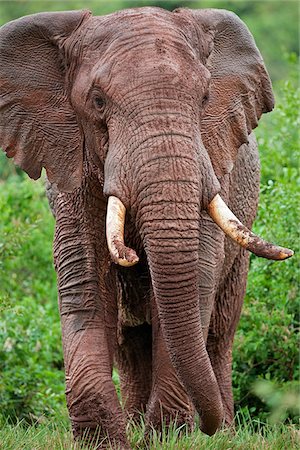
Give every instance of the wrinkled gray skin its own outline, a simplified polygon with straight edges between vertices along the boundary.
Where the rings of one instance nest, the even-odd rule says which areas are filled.
[[[231,425],[233,420],[233,404],[231,382],[232,343],[245,292],[248,263],[248,253],[228,240],[204,210],[218,192],[242,222],[250,228],[256,213],[259,185],[259,161],[255,139],[251,133],[262,113],[272,110],[273,100],[270,82],[259,53],[247,28],[234,14],[221,10],[178,10],[172,13],[156,8],[143,8],[95,18],[86,12],[43,13],[13,22],[0,29],[1,68],[0,73],[0,88],[6,92],[0,104],[2,146],[31,177],[38,178],[42,167],[46,167],[48,177],[54,185],[48,188],[49,199],[56,217],[54,256],[57,273],[66,375],[66,394],[74,435],[81,436],[87,427],[92,431],[99,424],[103,434],[123,448],[130,448],[125,433],[125,415],[138,417],[140,411],[145,411],[148,425],[160,426],[162,417],[167,423],[172,419],[192,426],[195,410],[201,415],[201,430],[212,435],[222,424]],[[107,195],[116,195],[127,207],[125,243],[137,251],[141,261],[133,268],[122,268],[112,263],[104,237]],[[114,360],[118,365],[125,413],[121,409],[111,378]]]

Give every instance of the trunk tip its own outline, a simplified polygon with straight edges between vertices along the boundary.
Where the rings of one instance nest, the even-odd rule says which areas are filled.
[[[201,431],[209,436],[211,436],[221,429],[222,425],[224,422],[224,412],[223,407],[220,407],[216,414],[212,415],[210,414],[206,414],[204,418],[204,414],[203,412],[200,416],[201,420],[201,424],[200,427]]]

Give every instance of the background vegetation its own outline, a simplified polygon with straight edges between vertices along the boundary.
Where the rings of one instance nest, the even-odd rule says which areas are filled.
[[[51,246],[54,224],[44,193],[43,182],[33,182],[11,164],[1,152],[0,157],[0,373],[0,422],[23,420],[29,423],[44,422],[46,417],[65,420],[64,378],[59,319],[57,308],[55,275],[52,263]],[[276,110],[262,119],[256,133],[259,142],[262,166],[261,193],[259,212],[255,225],[255,231],[266,238],[299,251],[299,143],[299,81],[297,77],[297,25],[298,21],[297,2],[263,1],[198,1],[192,2],[168,1],[144,2],[115,0],[111,2],[71,0],[67,1],[0,1],[0,24],[19,16],[45,10],[61,10],[88,7],[96,14],[104,14],[117,9],[145,4],[159,5],[172,9],[177,6],[206,7],[221,7],[234,10],[246,21],[255,37],[273,78],[277,102]],[[299,357],[297,343],[299,312],[299,299],[297,291],[299,280],[299,265],[296,257],[282,263],[275,263],[251,256],[251,268],[243,313],[235,341],[233,375],[236,406],[238,418],[259,420],[256,424],[267,421],[296,422],[299,418],[299,387],[298,383]],[[4,448],[15,448],[9,444],[15,432],[8,429],[5,435],[7,444]],[[288,438],[295,440],[290,432],[285,431],[285,442]],[[190,440],[186,447],[175,448],[192,448]],[[173,448],[170,442],[163,448]],[[233,448],[253,448],[247,445]],[[43,448],[57,448],[47,444]],[[256,448],[265,448],[261,442]],[[32,444],[31,448],[38,448],[36,444]],[[242,432],[241,439],[246,439]]]

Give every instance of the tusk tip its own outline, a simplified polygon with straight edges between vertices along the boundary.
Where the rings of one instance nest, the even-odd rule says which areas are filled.
[[[293,256],[294,255],[294,251],[290,249],[286,248],[282,248],[282,249],[279,254],[279,260],[284,260],[289,258]]]
[[[287,259],[293,256],[294,252],[290,249],[281,247],[268,242],[264,241],[256,236],[255,236],[249,244],[247,249],[257,256],[265,258],[270,260],[277,261],[282,261]]]
[[[115,263],[124,267],[130,267],[137,264],[139,262],[139,258],[134,250],[121,244],[118,242],[113,253],[114,256],[113,259]]]
[[[136,258],[132,260],[123,259],[119,258],[117,261],[117,264],[123,267],[130,267],[136,265],[139,261],[139,259],[136,255]]]
[[[207,209],[208,213],[214,221],[231,239],[257,256],[272,260],[285,260],[293,256],[294,252],[290,249],[277,246],[258,237],[242,224],[228,207],[218,193],[211,201]]]

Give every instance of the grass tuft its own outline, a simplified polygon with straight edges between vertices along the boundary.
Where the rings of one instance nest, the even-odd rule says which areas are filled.
[[[300,434],[295,425],[270,425],[257,421],[251,421],[249,413],[237,417],[237,425],[235,433],[228,430],[219,431],[212,437],[206,436],[198,429],[191,433],[182,428],[177,429],[172,423],[169,428],[164,428],[161,433],[155,432],[146,438],[144,437],[145,425],[142,419],[140,425],[128,424],[128,436],[133,450],[147,449],[152,450],[197,450],[201,449],[210,450],[286,450],[300,449]],[[7,422],[3,424],[0,434],[0,449],[13,450],[91,450],[96,448],[96,443],[88,445],[73,442],[71,432],[64,422],[35,424],[28,427],[24,421],[19,421],[16,425],[12,425]]]

